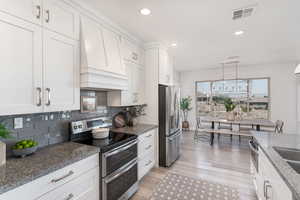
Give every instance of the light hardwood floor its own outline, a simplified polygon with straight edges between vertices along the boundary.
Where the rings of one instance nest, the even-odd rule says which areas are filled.
[[[133,196],[131,200],[149,200],[153,191],[162,178],[169,172],[176,173],[191,177],[204,179],[225,184],[238,188],[240,194],[241,200],[255,200],[257,199],[255,194],[254,187],[250,174],[250,152],[247,143],[248,139],[242,139],[241,143],[238,142],[238,137],[234,138],[232,143],[228,137],[222,137],[218,143],[216,137],[214,146],[212,147],[206,142],[195,142],[193,138],[193,132],[184,132],[182,144],[182,153],[180,159],[173,164],[171,168],[153,168],[150,173],[143,178],[141,182],[139,191]]]

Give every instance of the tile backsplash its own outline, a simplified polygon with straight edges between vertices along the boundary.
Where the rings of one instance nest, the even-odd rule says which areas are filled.
[[[11,132],[12,139],[0,139],[7,144],[7,152],[9,157],[11,154],[11,148],[17,141],[25,139],[33,139],[39,143],[39,147],[43,147],[49,145],[63,142],[68,141],[69,135],[69,122],[71,121],[95,117],[108,116],[112,116],[122,110],[122,108],[110,108],[103,106],[97,108],[97,112],[91,113],[82,113],[79,111],[72,111],[62,112],[46,113],[30,114],[24,115],[0,116],[0,123],[4,124]],[[23,128],[15,128],[15,123],[18,118],[23,121]]]

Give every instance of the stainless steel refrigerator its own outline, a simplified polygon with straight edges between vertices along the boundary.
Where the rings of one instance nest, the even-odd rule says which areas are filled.
[[[182,133],[180,126],[180,104],[179,106],[180,98],[180,89],[172,86],[159,85],[159,165],[164,167],[168,167],[172,165],[180,156],[180,145]]]

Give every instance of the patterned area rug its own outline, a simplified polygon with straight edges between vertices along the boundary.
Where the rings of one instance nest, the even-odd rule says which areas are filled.
[[[171,173],[167,174],[156,188],[152,195],[151,200],[239,200],[239,194],[237,189],[230,187],[221,184],[199,179],[196,179]]]

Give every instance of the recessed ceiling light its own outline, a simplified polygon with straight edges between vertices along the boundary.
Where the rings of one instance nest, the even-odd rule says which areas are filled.
[[[173,47],[177,47],[177,43],[172,43],[171,46]]]
[[[151,14],[151,10],[147,8],[144,8],[140,10],[140,12],[141,14],[147,16],[145,15],[150,15]]]
[[[237,31],[236,32],[235,30],[234,35],[239,36],[244,34],[244,31],[240,30]]]

